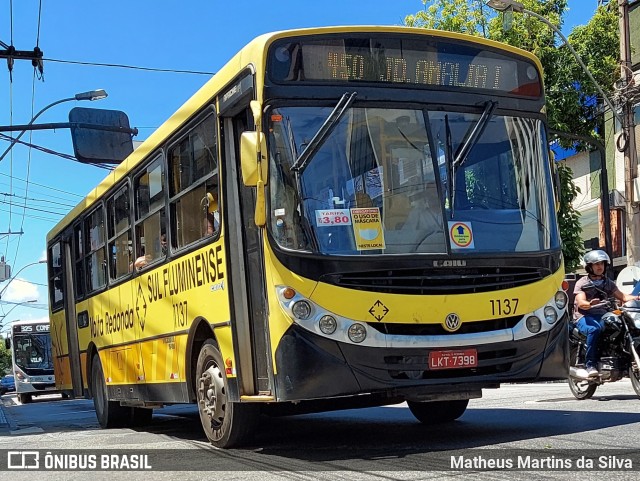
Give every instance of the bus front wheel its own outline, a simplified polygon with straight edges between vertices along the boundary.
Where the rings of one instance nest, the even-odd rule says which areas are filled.
[[[197,360],[195,382],[197,393],[197,401],[201,422],[205,433],[212,445],[221,448],[228,448],[242,444],[248,440],[257,422],[258,408],[255,404],[244,404],[237,402],[232,402],[229,398],[228,381],[225,372],[225,368],[221,354],[213,340],[209,339],[203,344]]]
[[[464,400],[458,400],[440,401],[426,402],[406,401],[411,412],[421,423],[431,425],[444,423],[453,421],[461,416],[465,411],[470,400],[466,399]]]
[[[106,384],[99,356],[95,355],[93,359],[91,373],[93,401],[96,414],[99,423],[102,428],[109,428],[118,427],[126,424],[128,417],[128,413],[127,408],[121,407],[118,401],[109,401],[108,398]]]

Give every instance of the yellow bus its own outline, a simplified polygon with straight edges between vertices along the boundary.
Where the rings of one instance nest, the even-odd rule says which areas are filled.
[[[47,234],[49,290],[57,388],[70,395],[92,397],[102,427],[148,423],[153,409],[174,403],[197,403],[205,433],[213,445],[227,448],[249,440],[261,415],[330,410],[405,402],[421,423],[451,422],[463,414],[470,400],[503,383],[563,379],[567,376],[566,302],[552,163],[549,153],[540,62],[530,53],[484,39],[446,32],[400,27],[347,26],[292,30],[263,35],[250,42]]]

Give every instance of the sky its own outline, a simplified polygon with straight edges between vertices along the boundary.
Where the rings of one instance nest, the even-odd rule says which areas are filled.
[[[78,0],[0,0],[0,41],[19,50],[32,50],[36,45],[43,51],[44,71],[42,79],[36,77],[30,60],[16,60],[10,76],[5,59],[0,59],[0,126],[27,124],[35,114],[52,103],[89,90],[104,89],[109,94],[105,100],[91,102],[65,102],[44,111],[36,123],[68,122],[68,111],[75,106],[120,110],[128,115],[131,126],[140,129],[134,140],[143,140],[176,110],[215,72],[245,44],[262,33],[286,29],[327,25],[401,25],[405,16],[425,8],[421,0],[324,0],[313,2],[298,0],[246,0],[237,3],[227,0],[110,0],[106,2],[90,2]],[[36,263],[45,258],[46,233],[100,181],[109,171],[17,144],[0,163],[0,254],[11,267],[13,280],[0,282],[0,332],[13,321],[48,318],[46,265]],[[73,155],[69,130],[27,132],[21,140],[64,154]],[[586,24],[596,8],[598,0],[568,0],[569,10],[562,31],[567,36],[576,25]],[[71,62],[115,64],[144,69],[86,65]],[[0,137],[0,156],[9,143]],[[144,68],[168,70],[172,72],[151,71]]]

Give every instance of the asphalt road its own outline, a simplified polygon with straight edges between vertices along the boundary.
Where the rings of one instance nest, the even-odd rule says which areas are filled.
[[[44,450],[54,454],[63,449],[98,455],[124,452],[148,455],[152,470],[132,473],[63,471],[30,473],[12,472],[11,479],[33,479],[33,475],[46,475],[46,479],[123,479],[202,479],[214,477],[218,480],[324,479],[331,480],[354,479],[409,480],[445,478],[519,480],[542,479],[639,479],[640,472],[640,403],[627,380],[601,387],[592,400],[576,401],[564,383],[507,385],[498,390],[485,391],[483,399],[472,400],[466,413],[456,422],[440,426],[424,426],[417,422],[405,405],[277,418],[264,417],[253,442],[243,449],[217,450],[210,447],[202,432],[195,406],[171,406],[155,412],[152,424],[144,429],[99,430],[91,401],[44,398],[23,406],[18,404],[14,396],[4,395],[2,401],[9,425],[0,434],[0,467],[7,450]],[[580,457],[594,465],[578,466]],[[504,465],[509,462],[514,464],[507,470]]]

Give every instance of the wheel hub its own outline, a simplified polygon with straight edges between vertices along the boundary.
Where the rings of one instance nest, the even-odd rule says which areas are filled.
[[[223,374],[218,366],[214,364],[208,367],[202,374],[199,380],[199,401],[202,412],[206,414],[211,419],[212,423],[221,424],[223,423],[226,405],[226,395],[224,387],[224,381]]]

